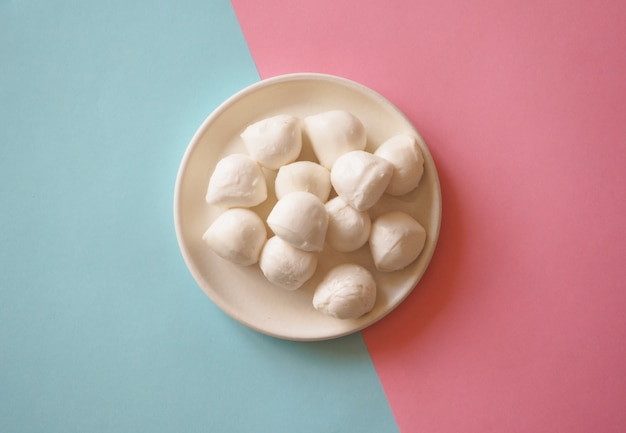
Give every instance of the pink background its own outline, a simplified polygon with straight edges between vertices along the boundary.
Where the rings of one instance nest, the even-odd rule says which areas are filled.
[[[426,140],[438,166],[444,202],[440,242],[430,267],[414,293],[391,315],[362,333],[401,431],[456,432],[626,431],[626,231],[623,224],[626,213],[626,2],[551,1],[476,2],[388,0],[371,2],[326,0],[312,2],[232,0],[261,77],[304,71],[331,73],[359,81],[384,95],[408,116]]]

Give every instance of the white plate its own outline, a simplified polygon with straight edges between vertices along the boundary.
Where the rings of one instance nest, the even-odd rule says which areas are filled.
[[[339,337],[358,331],[382,318],[402,302],[418,283],[430,261],[438,238],[441,216],[441,194],[437,172],[428,148],[413,126],[397,108],[377,93],[355,82],[329,75],[305,73],[285,75],[261,81],[239,92],[227,100],[206,119],[192,139],[182,160],[176,183],[174,202],[175,227],[179,245],[188,268],[201,288],[215,304],[234,319],[260,332],[279,338],[294,340],[321,340]],[[327,246],[320,256],[316,275],[297,291],[289,292],[268,283],[257,265],[242,267],[225,261],[209,250],[200,237],[221,211],[206,204],[204,199],[209,178],[217,162],[232,152],[246,153],[239,135],[248,124],[276,114],[290,114],[303,117],[332,109],[347,110],[360,118],[367,130],[367,150],[373,150],[386,139],[400,133],[414,134],[417,138],[425,157],[425,171],[419,187],[413,192],[401,197],[385,196],[370,212],[373,218],[382,211],[402,210],[411,214],[425,227],[427,234],[426,244],[419,258],[406,269],[392,273],[380,273],[375,270],[367,245],[353,254],[337,253]],[[344,262],[357,263],[369,269],[377,282],[378,292],[376,304],[371,312],[355,320],[342,320],[324,316],[312,307],[312,293],[325,272],[335,265]],[[275,199],[272,188],[267,202],[254,209],[263,217],[268,214]],[[314,159],[308,140],[304,137],[301,159]],[[273,172],[268,172],[268,186],[272,186]]]

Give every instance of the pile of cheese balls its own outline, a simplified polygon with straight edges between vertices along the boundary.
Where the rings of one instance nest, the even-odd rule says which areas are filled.
[[[418,258],[424,246],[426,237],[425,229],[409,214],[399,211],[385,212],[373,220],[368,212],[384,194],[397,196],[406,194],[418,187],[424,168],[424,158],[414,136],[404,135],[391,136],[373,152],[366,151],[366,130],[362,122],[349,111],[332,110],[301,118],[285,114],[269,117],[247,126],[241,136],[248,154],[231,154],[218,161],[209,181],[206,200],[209,205],[220,207],[223,211],[212,223],[202,238],[210,248],[222,258],[242,266],[258,265],[269,282],[285,290],[297,290],[315,274],[319,255],[327,246],[343,253],[350,253],[368,244],[376,269],[381,272],[392,272],[405,268]],[[315,289],[312,302],[315,309],[324,314],[341,319],[355,319],[372,310],[376,299],[376,283],[370,272],[362,266],[348,263],[339,265],[330,270]],[[265,222],[253,208],[268,199],[268,188],[263,169],[276,171],[274,188],[277,200]],[[300,160],[304,133],[308,137],[317,162]]]

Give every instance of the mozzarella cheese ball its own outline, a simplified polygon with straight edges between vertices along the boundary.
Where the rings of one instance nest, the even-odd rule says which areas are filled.
[[[280,287],[291,291],[296,290],[312,277],[317,267],[317,253],[305,251],[299,249],[284,241],[277,236],[272,236],[265,244],[261,252],[259,263],[261,271],[270,282]]]
[[[319,251],[323,249],[328,223],[328,216],[324,205],[317,196],[311,193],[302,191],[293,191],[277,201],[267,218],[268,225],[277,236],[297,248],[307,251]]]
[[[310,140],[315,155],[322,166],[331,169],[336,159],[343,154],[349,151],[365,149],[367,140],[365,127],[358,118],[346,111],[340,110],[332,110],[303,118],[304,124],[304,129]]]
[[[202,237],[208,246],[221,257],[236,264],[247,266],[258,262],[261,250],[267,238],[267,232],[264,223],[256,213],[248,209],[233,208],[226,211],[216,218]]]
[[[324,314],[340,319],[355,319],[372,310],[376,299],[376,283],[371,274],[367,269],[355,264],[343,264],[331,269],[314,292],[313,301],[314,308]]]
[[[367,241],[369,237],[371,226],[371,220],[369,214],[364,211],[359,211],[347,204],[344,200],[339,197],[335,197],[326,203],[325,205],[329,218],[326,240],[331,247],[340,252],[351,252],[356,250],[363,246]]]
[[[241,135],[241,137],[251,157],[264,167],[271,169],[276,169],[297,159],[301,151],[302,145],[302,140],[301,123],[299,119],[290,115],[281,114],[261,120],[248,126]]]
[[[346,153],[337,159],[331,171],[331,183],[338,195],[351,206],[360,211],[365,211],[374,205],[382,196],[390,181],[393,173],[393,166],[384,159],[368,152],[359,150]]]
[[[246,208],[255,206],[266,200],[267,196],[267,188],[266,181],[260,166],[248,155],[240,154],[232,154],[225,157],[218,162],[209,181],[206,197],[206,203],[221,206],[228,208],[238,207],[242,207]]]
[[[394,168],[392,177],[385,193],[396,196],[405,194],[415,189],[418,185],[422,177],[424,170],[424,157],[414,137],[406,135],[397,135],[387,140],[376,150],[374,154],[383,158],[392,164]]]
[[[277,198],[280,199],[287,194],[294,191],[306,191],[315,195],[323,202],[327,201],[331,190],[330,177],[330,173],[328,169],[316,163],[309,161],[297,161],[279,168],[275,181],[275,190]]]
[[[372,224],[369,241],[370,251],[377,269],[382,272],[391,272],[403,269],[413,262],[420,254],[424,246],[426,238],[426,231],[412,216],[400,211],[394,211],[382,215],[375,219]]]

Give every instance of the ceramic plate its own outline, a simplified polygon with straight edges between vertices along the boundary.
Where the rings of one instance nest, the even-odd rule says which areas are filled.
[[[222,104],[205,120],[192,139],[182,160],[176,183],[174,203],[175,228],[179,245],[186,264],[200,287],[217,306],[234,319],[260,332],[279,338],[294,340],[319,340],[335,338],[358,331],[382,318],[402,302],[418,283],[430,261],[438,238],[441,216],[441,194],[437,172],[428,148],[414,127],[398,109],[377,93],[355,82],[334,76],[307,73],[284,75],[261,81],[237,93]],[[410,214],[425,227],[427,234],[426,244],[419,258],[406,269],[391,273],[376,272],[367,244],[353,253],[338,253],[328,246],[320,253],[316,274],[297,291],[287,291],[268,283],[257,265],[243,267],[227,262],[212,252],[200,237],[222,210],[206,205],[205,196],[209,179],[217,162],[230,153],[247,153],[239,135],[250,124],[273,115],[290,114],[301,118],[333,109],[346,110],[357,116],[367,129],[367,150],[372,151],[390,136],[403,133],[415,135],[425,157],[425,170],[419,188],[401,197],[384,196],[370,212],[372,217],[389,210],[401,210]],[[360,264],[371,271],[377,283],[377,301],[372,311],[356,320],[342,320],[328,317],[315,310],[312,305],[313,290],[332,266],[347,262]],[[272,188],[275,172],[266,170],[270,197],[267,201],[254,209],[265,219],[275,201]],[[300,159],[316,160],[305,135]]]

